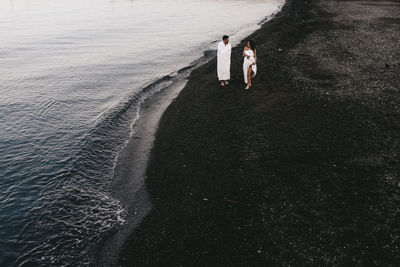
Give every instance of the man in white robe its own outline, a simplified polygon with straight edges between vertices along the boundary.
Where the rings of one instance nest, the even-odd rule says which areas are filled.
[[[228,80],[230,80],[230,76],[231,54],[231,45],[229,42],[229,37],[225,35],[224,35],[222,41],[218,44],[217,61],[217,66],[218,78],[221,83],[221,87],[222,86],[228,85]]]

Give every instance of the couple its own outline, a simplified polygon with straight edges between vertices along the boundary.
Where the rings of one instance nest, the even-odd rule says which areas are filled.
[[[229,84],[230,76],[231,51],[231,45],[229,42],[229,36],[224,35],[222,39],[224,39],[218,44],[217,61],[217,66],[218,78],[221,84],[221,86],[225,86]],[[252,41],[248,41],[244,49],[243,54],[244,60],[243,64],[244,80],[247,85],[245,89],[248,90],[251,86],[251,80],[256,74],[257,70],[256,61],[257,59],[255,46]]]

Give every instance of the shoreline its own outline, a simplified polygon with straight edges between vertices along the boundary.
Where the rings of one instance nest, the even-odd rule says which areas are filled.
[[[163,89],[151,95],[151,97],[143,102],[140,113],[142,113],[135,126],[134,134],[124,150],[121,150],[120,160],[116,168],[116,174],[113,186],[113,195],[121,201],[127,209],[126,222],[120,227],[116,229],[105,238],[99,246],[96,258],[96,265],[107,266],[114,266],[118,261],[118,255],[126,239],[141,222],[144,217],[148,214],[152,207],[151,201],[146,189],[145,180],[145,171],[147,166],[149,153],[154,140],[154,135],[157,128],[156,125],[160,119],[161,115],[186,84],[186,78],[173,79],[172,84],[166,85],[169,89]],[[130,164],[135,161],[135,165]]]
[[[374,43],[367,39],[364,47],[359,43],[352,43],[350,36],[361,38],[370,35],[380,37],[379,32],[383,27],[393,41],[398,18],[389,7],[372,1],[348,2],[339,1],[336,7],[331,1],[305,1],[288,0],[278,15],[248,37],[258,43],[259,71],[250,92],[244,92],[241,69],[241,45],[232,49],[232,79],[230,87],[222,88],[216,83],[215,59],[193,71],[185,87],[162,115],[148,167],[146,184],[154,206],[125,245],[120,257],[120,265],[201,265],[322,264],[369,263],[388,264],[395,263],[399,256],[393,241],[399,230],[392,216],[398,203],[398,188],[399,174],[395,167],[399,163],[395,156],[400,150],[397,145],[390,146],[398,136],[400,111],[395,108],[400,99],[396,90],[383,90],[399,82],[394,75],[399,68],[394,59],[386,55],[399,52],[393,44],[374,54]],[[362,48],[387,61],[382,69],[360,52]],[[372,76],[376,91],[367,93],[370,80],[363,76],[364,65]],[[368,18],[380,21],[376,32],[363,26]],[[366,8],[367,18],[359,16],[353,22],[347,18],[359,14],[363,3],[371,4]],[[383,177],[390,177],[390,181],[382,186]],[[338,64],[344,57],[353,59]],[[379,17],[383,9],[386,20]],[[377,164],[370,161],[375,158],[380,159]],[[395,5],[399,1],[384,1]],[[382,105],[374,94],[379,94]],[[382,151],[391,151],[386,156]]]

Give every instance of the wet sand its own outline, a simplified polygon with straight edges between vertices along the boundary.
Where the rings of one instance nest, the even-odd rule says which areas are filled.
[[[322,1],[288,0],[282,12],[249,37],[257,43],[258,73],[250,91],[245,91],[242,75],[242,45],[232,50],[232,81],[229,87],[220,87],[216,80],[216,59],[193,71],[186,86],[162,115],[147,171],[146,184],[154,207],[126,244],[120,258],[120,266],[250,266],[281,265],[396,265],[400,260],[399,238],[400,176],[400,34],[400,1]]]

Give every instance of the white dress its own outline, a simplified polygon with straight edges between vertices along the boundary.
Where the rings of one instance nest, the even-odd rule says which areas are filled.
[[[218,79],[223,81],[226,80],[230,80],[230,75],[231,55],[231,45],[229,42],[226,46],[222,40],[218,45],[217,61],[217,65]]]
[[[254,51],[249,49],[244,52],[246,56],[244,59],[243,66],[244,80],[246,84],[248,83],[247,76],[248,71],[250,66],[252,66],[253,77],[255,77],[255,76],[257,72],[257,67],[255,63]],[[249,58],[246,57],[249,56]]]

